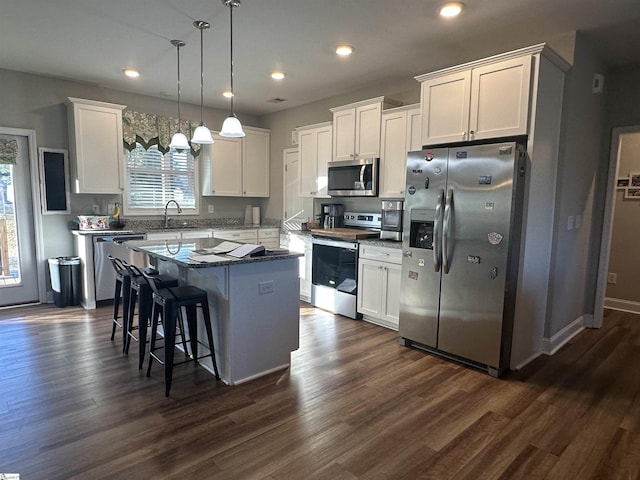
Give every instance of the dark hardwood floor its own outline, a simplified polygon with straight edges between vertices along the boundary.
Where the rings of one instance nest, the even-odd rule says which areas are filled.
[[[232,388],[216,382],[204,369],[190,365],[176,366],[170,398],[165,398],[161,368],[155,368],[150,379],[137,370],[135,355],[122,356],[119,341],[110,342],[110,307],[88,312],[76,307],[37,306],[0,311],[0,473],[21,473],[21,479],[334,479],[640,479],[640,317],[611,311],[602,329],[584,331],[553,357],[542,356],[523,370],[498,379],[399,345],[396,333],[367,323],[328,314],[303,304],[301,310],[301,347],[292,357],[292,368]]]

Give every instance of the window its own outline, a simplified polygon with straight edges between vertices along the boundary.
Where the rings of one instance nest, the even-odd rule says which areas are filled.
[[[136,148],[126,152],[127,162],[127,186],[125,196],[125,214],[132,215],[156,214],[163,210],[168,200],[176,200],[180,205],[184,213],[199,214],[195,160],[190,151],[179,152],[172,150],[164,154],[154,145],[145,150],[141,144],[136,143]]]

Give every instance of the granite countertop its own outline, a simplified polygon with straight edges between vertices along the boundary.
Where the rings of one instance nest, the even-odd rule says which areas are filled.
[[[225,218],[209,220],[197,219],[186,219],[175,217],[171,217],[170,227],[164,227],[164,220],[126,219],[123,229],[95,230],[78,230],[76,225],[76,229],[70,228],[71,233],[75,235],[122,235],[136,233],[199,230],[235,230],[262,229],[271,228],[280,229],[280,220],[264,219],[260,225],[247,224],[246,226],[240,219],[234,218]]]
[[[160,259],[191,268],[202,268],[233,265],[244,263],[249,263],[280,260],[300,257],[304,254],[291,252],[283,249],[266,249],[263,254],[238,258],[223,254],[217,254],[209,261],[201,261],[190,258],[191,253],[199,250],[204,251],[227,241],[222,239],[208,238],[199,238],[184,240],[139,240],[129,241],[124,243],[130,248]]]

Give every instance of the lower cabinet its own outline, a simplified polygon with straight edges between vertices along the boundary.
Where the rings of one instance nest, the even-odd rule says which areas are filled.
[[[276,249],[280,247],[280,230],[277,228],[259,228],[258,231],[258,244],[263,246],[268,249]]]
[[[213,237],[216,238],[243,243],[256,244],[258,239],[257,229],[253,228],[249,229],[227,230],[222,230],[214,229]]]
[[[358,272],[357,311],[363,315],[363,319],[382,326],[396,330],[398,329],[400,284],[401,273],[402,253],[401,249],[372,245],[360,244],[360,250]]]

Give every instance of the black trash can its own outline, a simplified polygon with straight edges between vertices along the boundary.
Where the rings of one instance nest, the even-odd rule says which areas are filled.
[[[54,296],[55,306],[62,307],[79,305],[81,300],[81,282],[80,261],[80,257],[58,257],[48,259],[49,265],[51,283]]]

